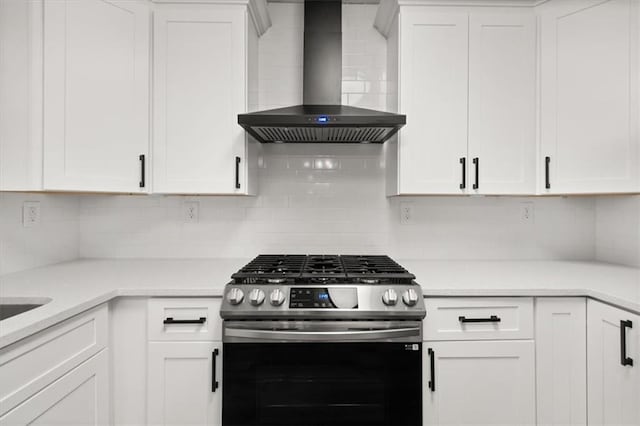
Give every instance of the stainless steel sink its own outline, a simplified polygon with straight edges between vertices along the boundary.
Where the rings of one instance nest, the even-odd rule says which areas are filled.
[[[50,298],[17,297],[16,297],[10,298],[0,298],[0,321],[23,313],[37,308],[51,301]]]

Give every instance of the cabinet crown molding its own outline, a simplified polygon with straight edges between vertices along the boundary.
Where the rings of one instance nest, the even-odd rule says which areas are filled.
[[[228,5],[243,5],[247,7],[249,14],[256,29],[258,36],[262,35],[270,28],[272,24],[267,5],[267,0],[149,0],[153,3],[164,4],[205,4]]]

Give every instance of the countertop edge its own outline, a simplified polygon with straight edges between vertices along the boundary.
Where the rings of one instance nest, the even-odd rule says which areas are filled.
[[[0,337],[0,349],[3,349],[15,343],[104,303],[107,303],[119,297],[207,297],[220,298],[223,294],[223,288],[201,289],[163,289],[142,288],[138,289],[114,289],[40,320],[25,326],[15,331]],[[531,289],[527,290],[519,289],[435,289],[422,287],[423,293],[425,298],[448,297],[587,297],[628,311],[640,316],[640,305],[603,293],[587,289]]]

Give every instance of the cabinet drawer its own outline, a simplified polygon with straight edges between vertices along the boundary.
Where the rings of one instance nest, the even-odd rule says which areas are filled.
[[[492,340],[515,339],[533,339],[533,298],[489,298],[479,297],[477,298],[425,298],[425,304],[427,313],[424,323],[424,340]]]
[[[87,359],[107,346],[108,336],[108,309],[105,304],[86,313],[79,315],[49,329],[14,344],[0,351],[0,416]]]
[[[33,425],[60,425],[104,426],[109,425],[109,410],[110,404],[108,367],[109,369],[108,348],[99,353],[49,385],[0,418],[0,426]]]
[[[151,298],[148,303],[148,340],[153,341],[220,341],[222,337],[221,322],[219,314],[221,299],[209,298]]]

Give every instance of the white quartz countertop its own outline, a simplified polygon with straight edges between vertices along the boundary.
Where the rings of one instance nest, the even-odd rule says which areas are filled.
[[[231,275],[251,259],[133,259],[129,260],[103,259],[86,259],[0,276],[0,298],[19,298],[22,303],[48,297],[51,301],[40,307],[0,322],[0,347],[6,346],[79,313],[117,297],[128,296],[220,297],[225,284],[229,282]],[[395,259],[403,266],[416,275],[416,281],[420,284],[426,297],[466,296],[588,296],[640,314],[640,269],[593,262],[538,261],[432,261]]]

